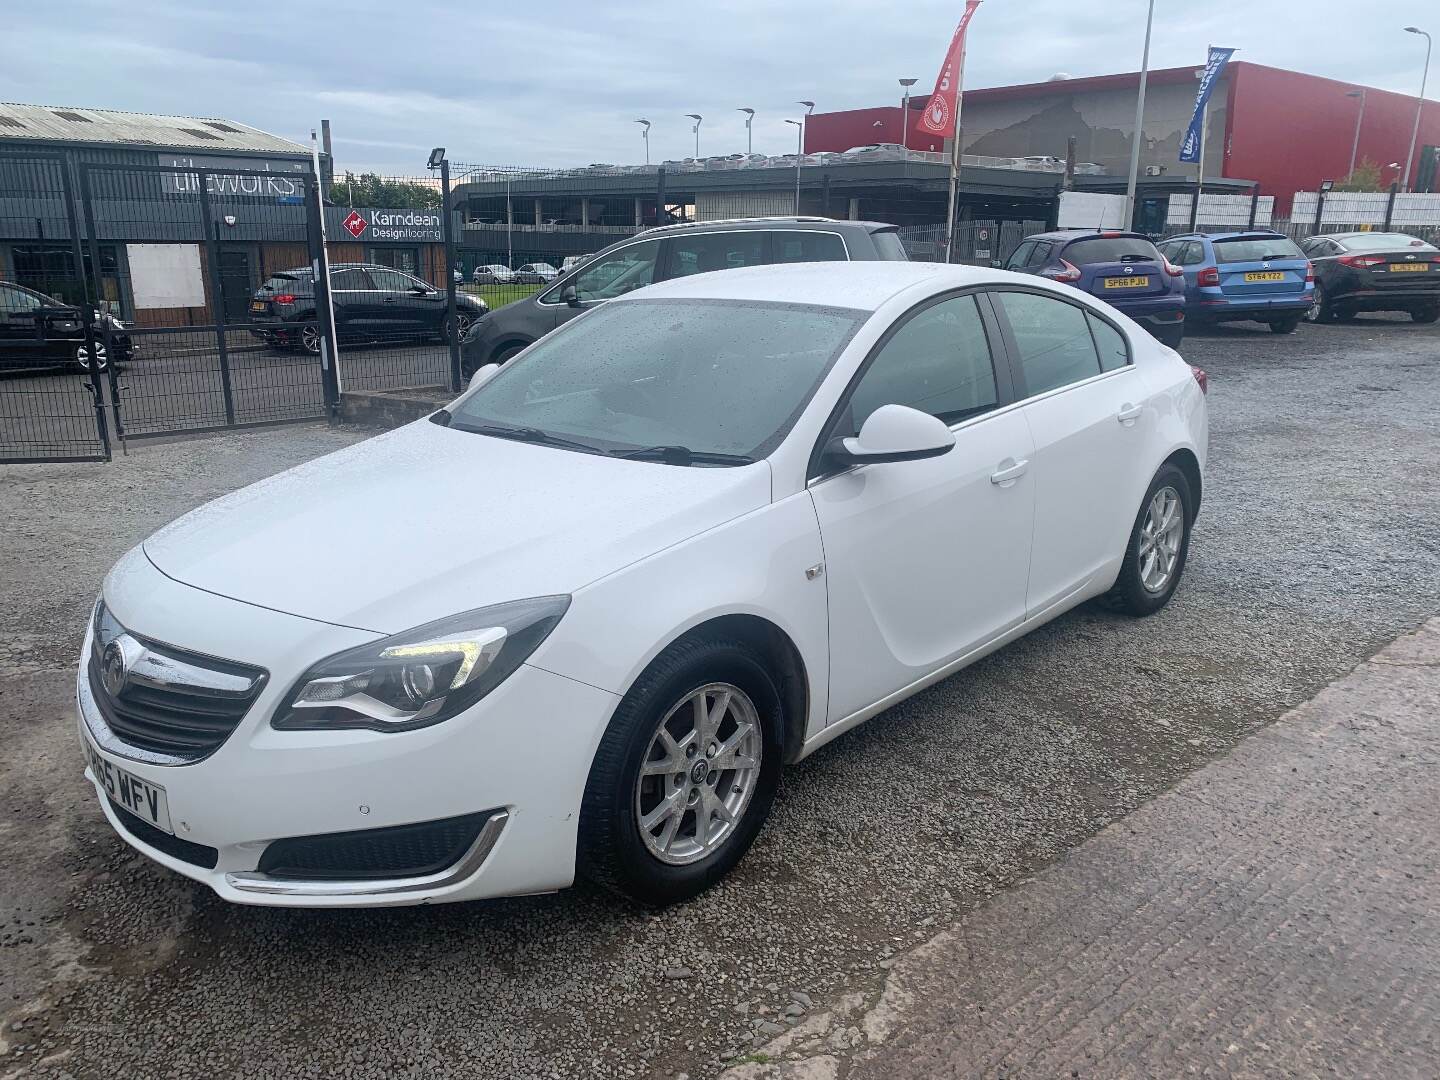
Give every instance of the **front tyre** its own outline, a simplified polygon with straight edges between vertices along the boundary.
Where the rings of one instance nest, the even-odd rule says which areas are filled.
[[[1413,322],[1423,324],[1431,324],[1440,319],[1440,305],[1430,305],[1414,309],[1409,313]]]
[[[769,812],[781,769],[783,708],[776,684],[762,655],[741,641],[719,638],[680,642],[654,661],[623,699],[600,742],[587,782],[579,822],[578,870],[591,881],[646,904],[669,904],[697,896],[729,872],[750,846]]]
[[[1186,562],[1195,507],[1189,482],[1183,472],[1172,463],[1166,463],[1158,472],[1148,488],[1132,528],[1124,560],[1115,584],[1103,600],[1114,610],[1138,616],[1150,615],[1160,610],[1170,599],[1178,585]]]
[[[306,324],[301,327],[298,338],[301,348],[308,354],[315,356],[320,356],[322,336],[317,324]]]

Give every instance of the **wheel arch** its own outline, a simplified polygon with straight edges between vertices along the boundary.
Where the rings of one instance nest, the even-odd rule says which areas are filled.
[[[711,617],[681,632],[659,650],[650,665],[681,643],[723,638],[739,640],[755,649],[766,658],[776,678],[784,712],[782,736],[784,762],[790,763],[798,759],[803,745],[810,702],[809,680],[803,657],[789,634],[777,624],[759,615],[738,612]]]
[[[517,335],[510,335],[502,339],[490,348],[486,364],[492,364],[498,362],[499,355],[508,349],[515,348],[523,349],[534,343],[536,339],[532,339]]]
[[[1194,496],[1194,506],[1191,515],[1192,523],[1197,516],[1202,500],[1203,477],[1199,461],[1195,453],[1187,447],[1182,447],[1173,451],[1162,463],[1162,467],[1166,464],[1174,464],[1185,476]]]

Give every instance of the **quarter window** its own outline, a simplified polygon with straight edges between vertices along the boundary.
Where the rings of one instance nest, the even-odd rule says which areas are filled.
[[[734,232],[697,234],[672,239],[669,277],[681,277],[694,274],[757,265],[764,262],[764,246],[766,234],[762,232]]]
[[[1005,269],[1015,270],[1025,267],[1036,246],[1036,241],[1028,240],[1023,242],[1012,254],[1006,264]]]
[[[1129,363],[1128,344],[1123,334],[1109,323],[1087,311],[1086,315],[1098,354],[1101,370],[1108,371],[1124,367]]]
[[[1087,323],[1087,315],[1079,306],[1034,293],[1004,292],[997,294],[1007,315],[1020,357],[1027,393],[1033,396],[1095,376],[1101,372],[1099,357]]]
[[[571,282],[580,301],[597,301],[611,299],[652,283],[655,275],[655,266],[659,248],[659,240],[653,240],[632,245],[591,264],[575,276]]]
[[[774,250],[773,261],[777,263],[832,261],[845,261],[848,255],[841,237],[833,233],[775,230],[772,239]]]
[[[839,434],[855,435],[872,412],[886,404],[906,405],[926,412],[950,424],[997,407],[998,397],[990,347],[975,298],[967,294],[942,301],[915,314],[885,343],[853,390]]]

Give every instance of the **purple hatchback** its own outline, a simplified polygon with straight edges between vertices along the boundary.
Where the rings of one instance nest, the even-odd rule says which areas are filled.
[[[1060,231],[1026,237],[1004,265],[1005,269],[1064,282],[1101,299],[1144,326],[1156,339],[1173,348],[1178,347],[1184,335],[1185,301],[1185,281],[1182,269],[1170,263],[1147,237],[1139,233],[1112,231]]]

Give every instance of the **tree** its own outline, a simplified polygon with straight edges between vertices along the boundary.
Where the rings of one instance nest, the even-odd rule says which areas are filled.
[[[439,188],[422,182],[383,178],[373,173],[356,174],[346,171],[344,178],[333,179],[326,200],[332,205],[402,209],[439,210],[443,198]]]
[[[1352,192],[1377,192],[1383,190],[1381,169],[1378,163],[1366,158],[1361,161],[1350,175],[1335,184],[1332,190]]]

